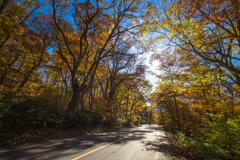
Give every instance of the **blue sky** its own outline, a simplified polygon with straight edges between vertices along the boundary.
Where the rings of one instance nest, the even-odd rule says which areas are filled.
[[[150,60],[151,54],[154,52],[149,52],[145,54],[146,58],[144,63],[149,67],[149,71],[156,73],[154,74],[159,74],[160,71],[156,70],[157,64],[160,62],[156,63],[156,61],[152,66],[149,62],[149,58]],[[156,87],[156,83],[159,79],[155,76],[151,74],[147,73],[146,75],[146,79],[150,81],[150,82],[153,86],[152,92],[153,91],[154,91]]]
[[[154,52],[148,52],[144,54],[145,59],[144,63],[149,67],[149,70],[155,73],[159,73],[160,72],[156,70],[156,66],[157,64],[156,62],[154,66],[152,66],[149,62],[149,58],[150,60],[151,54]],[[146,79],[148,79],[153,86],[153,90],[151,91],[154,91],[155,86],[156,88],[156,83],[158,80],[158,78],[151,74],[147,73],[146,75]],[[35,12],[39,12],[43,13],[48,14],[47,9],[52,10],[52,7],[49,3],[47,6],[43,7],[37,11]],[[40,3],[44,3],[42,2],[44,1],[40,0]],[[157,46],[160,44],[155,45]],[[145,36],[144,40],[146,38]],[[48,50],[51,52],[50,50],[52,49]]]

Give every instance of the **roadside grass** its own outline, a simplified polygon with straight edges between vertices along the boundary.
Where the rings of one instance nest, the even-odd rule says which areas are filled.
[[[189,150],[185,145],[184,147],[184,144],[180,142],[180,140],[176,137],[175,137],[173,133],[169,132],[168,128],[166,126],[164,127],[166,135],[168,140],[170,153],[173,160],[197,160]]]

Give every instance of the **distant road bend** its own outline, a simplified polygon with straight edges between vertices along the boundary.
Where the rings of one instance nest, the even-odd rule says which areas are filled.
[[[120,131],[115,132],[111,132],[77,138],[66,139],[62,140],[58,140],[31,145],[17,147],[5,149],[0,150],[0,159],[3,160],[70,160],[134,160],[169,160],[172,158],[168,152],[168,146],[167,139],[163,130],[163,126],[153,125],[144,125],[141,127],[128,129]]]

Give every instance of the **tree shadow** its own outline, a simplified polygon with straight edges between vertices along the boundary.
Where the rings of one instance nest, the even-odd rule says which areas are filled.
[[[4,151],[0,150],[0,154],[1,160],[7,160],[22,159],[26,160],[35,159],[55,159],[59,158],[63,156],[67,156],[76,153],[85,153],[87,148],[88,149],[92,148],[94,149],[115,141],[121,138],[128,136],[128,137],[116,142],[116,144],[126,143],[130,141],[139,140],[143,139],[141,140],[147,139],[146,134],[155,131],[153,130],[124,130],[126,131],[112,132],[111,132],[103,134],[86,136],[78,138],[74,138],[61,140],[55,140],[53,141],[40,143],[23,147],[11,147]]]
[[[149,151],[155,151],[160,152],[166,156],[167,156],[171,155],[169,153],[169,146],[168,141],[166,136],[162,134],[154,136],[157,137],[153,140],[147,140],[140,142],[143,143],[146,150]]]

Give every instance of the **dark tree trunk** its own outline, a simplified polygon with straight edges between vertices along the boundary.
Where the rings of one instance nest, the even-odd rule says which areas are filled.
[[[127,112],[128,114],[128,108],[129,98],[128,100],[129,95],[127,95],[127,99],[126,112],[126,119],[128,119]]]
[[[73,91],[72,97],[68,105],[68,107],[66,111],[67,112],[71,114],[75,114],[75,112],[77,108],[79,103],[80,89],[78,82],[77,78],[76,80],[75,78],[75,74],[72,74],[72,93]]]
[[[9,2],[9,0],[3,0],[2,4],[0,6],[0,13],[1,15],[4,9],[5,9]]]
[[[149,120],[149,124],[151,124],[152,118],[152,111],[150,111],[149,115],[150,113]]]
[[[81,111],[84,111],[85,109],[84,96],[82,96],[82,98],[80,100]]]
[[[85,96],[89,90],[89,89],[86,85],[82,85],[80,86],[79,87],[78,82],[76,79],[73,85],[72,83],[72,86],[73,94],[70,102],[66,111],[71,114],[75,114],[75,112],[79,104],[81,105],[81,110],[83,111],[85,110],[85,106],[84,99]]]
[[[132,109],[133,111],[134,104],[131,105],[130,114],[130,120],[131,122],[132,113]]]
[[[180,131],[181,129],[180,116],[179,117],[178,107],[175,95],[174,97],[174,101],[177,114],[178,120],[178,125]]]
[[[93,99],[92,88],[91,86],[89,97],[89,100],[90,110],[93,110],[93,102],[92,104]]]
[[[71,114],[74,114],[76,109],[78,106],[78,101],[79,103],[78,97],[79,99],[79,93],[78,88],[74,88],[73,86],[73,94],[71,99],[68,105],[68,107],[66,111]]]
[[[23,88],[28,81],[30,77],[33,72],[33,70],[32,70],[30,71],[29,71],[25,77],[21,82],[19,86],[19,88]]]

